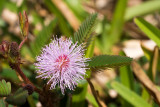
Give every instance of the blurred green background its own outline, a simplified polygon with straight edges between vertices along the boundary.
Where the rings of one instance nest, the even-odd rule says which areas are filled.
[[[23,38],[20,32],[18,14],[20,12],[26,11],[28,15],[29,21],[29,33],[28,40],[23,46],[21,50],[22,62],[23,63],[22,68],[23,72],[29,77],[29,79],[40,87],[46,82],[39,79],[35,79],[35,69],[33,65],[35,61],[35,57],[40,54],[40,50],[44,45],[48,44],[53,36],[64,36],[69,37],[73,35],[78,28],[82,22],[89,14],[97,12],[98,14],[98,18],[94,33],[96,37],[93,42],[87,55],[90,56],[103,54],[126,55],[135,58],[145,72],[152,72],[153,63],[156,59],[154,59],[154,47],[159,44],[154,42],[154,34],[160,35],[159,30],[158,33],[150,33],[150,29],[147,31],[151,34],[147,35],[146,27],[144,31],[142,25],[150,26],[138,18],[134,23],[134,17],[140,17],[144,19],[152,25],[160,29],[160,0],[0,0],[0,41],[6,40],[11,41],[15,41],[19,44],[23,39]],[[131,67],[129,66],[115,69],[107,69],[103,72],[91,72],[91,80],[96,90],[98,90],[99,96],[101,103],[104,107],[108,106],[109,107],[129,107],[137,105],[141,107],[151,106],[155,107],[158,106],[155,101],[151,98],[149,94],[139,82],[137,82],[137,78],[133,75]],[[98,106],[91,92],[90,87],[85,83],[79,86],[82,91],[72,96],[72,107],[81,107],[90,106],[96,107]],[[18,79],[15,72],[9,67],[7,63],[0,59],[0,79],[4,78],[6,80],[11,81],[13,88],[12,89],[13,93],[17,88],[20,81]],[[157,57],[157,61],[155,70],[156,74],[155,78],[153,79],[150,73],[145,73],[150,77],[154,83],[158,85],[160,83],[159,76],[159,67],[157,65],[159,60]],[[29,104],[33,107],[39,104],[38,97],[36,93],[35,93],[27,99],[34,99],[34,102],[31,101]],[[116,83],[111,84],[112,81],[119,81],[123,87]],[[61,106],[67,106],[68,102],[64,102],[66,103],[61,103]],[[137,26],[142,26],[141,31]],[[133,95],[133,101],[129,100]],[[116,92],[117,86],[120,91]],[[140,104],[136,102],[145,102]],[[123,92],[127,96],[123,96]],[[152,28],[151,31],[155,31]],[[118,95],[120,94],[122,90],[122,94]]]

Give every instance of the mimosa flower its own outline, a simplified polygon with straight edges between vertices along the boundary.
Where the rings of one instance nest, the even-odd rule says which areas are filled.
[[[68,39],[64,40],[62,37],[59,39],[54,39],[50,44],[45,46],[42,50],[42,51],[41,55],[36,58],[37,59],[37,63],[35,63],[36,68],[39,70],[35,71],[40,74],[37,78],[48,79],[49,79],[48,83],[46,84],[51,84],[50,90],[51,89],[57,88],[56,87],[57,84],[61,89],[63,95],[65,90],[67,88],[69,88],[70,90],[74,90],[74,88],[78,85],[79,81],[84,79],[84,76],[86,72],[86,66],[87,66],[85,62],[87,61],[87,58],[84,57],[84,50],[82,46],[83,45],[77,45],[77,43],[74,44],[71,40],[72,39]]]

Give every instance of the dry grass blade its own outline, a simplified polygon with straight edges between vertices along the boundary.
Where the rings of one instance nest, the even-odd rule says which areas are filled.
[[[153,61],[151,67],[152,65],[152,71],[154,81],[156,76],[156,71],[158,62],[159,52],[159,48],[157,46],[154,48]]]
[[[64,0],[52,0],[52,1],[61,12],[67,20],[71,26],[72,26],[75,31],[78,29],[80,24],[78,20],[74,14],[73,13],[63,1]]]
[[[160,92],[156,87],[156,86],[149,78],[142,69],[139,64],[138,64],[134,61],[133,60],[132,65],[133,71],[136,76],[138,79],[144,86],[151,95],[151,97],[152,95],[154,99],[158,104],[159,106],[160,104]]]

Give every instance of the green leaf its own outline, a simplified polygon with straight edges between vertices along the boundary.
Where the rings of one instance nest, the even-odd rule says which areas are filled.
[[[31,43],[31,48],[33,52],[34,57],[35,56],[39,54],[41,49],[46,43],[52,35],[52,32],[55,27],[57,23],[57,19],[55,19],[52,21],[51,22],[48,26],[44,27],[42,31],[40,31],[34,42]]]
[[[2,11],[5,6],[5,2],[6,4],[5,0],[0,0],[0,14],[2,14]]]
[[[120,80],[123,85],[132,90],[134,90],[134,78],[133,73],[129,65],[128,66],[124,66],[120,68],[119,67],[120,76]],[[121,98],[121,102],[123,106],[124,107],[131,107],[131,106],[126,100],[122,99]],[[120,52],[120,55],[125,55],[125,53],[124,52]]]
[[[2,72],[0,72],[0,77],[7,78],[5,79],[10,79],[11,81],[20,82],[17,76],[15,71],[11,69],[7,66],[8,67],[3,67],[2,70]]]
[[[75,107],[73,106],[80,107],[84,107],[85,105],[85,100],[87,92],[88,83],[85,81],[85,83],[81,85],[80,85],[76,88],[75,92],[78,92],[78,94],[73,94],[72,97],[72,106]],[[85,56],[86,57],[88,58],[93,56],[94,42],[94,40],[89,46],[87,49]],[[89,78],[91,74],[91,70],[89,68],[86,72],[87,76],[86,74],[86,78]]]
[[[95,41],[91,42],[91,43],[86,50],[85,57],[88,58],[93,57],[94,51]],[[91,70],[89,68],[86,72],[86,76],[84,77],[89,78],[90,78],[91,74]]]
[[[143,19],[141,18],[135,18],[134,21],[141,30],[151,39],[160,47],[160,30],[155,27],[154,26]]]
[[[129,0],[117,0],[117,2],[115,10],[113,15],[113,19],[111,23],[111,26],[110,31],[103,35],[104,37],[103,42],[104,50],[103,48],[104,52],[102,53],[111,52],[111,49],[114,44],[119,41],[122,31],[124,23],[124,18],[125,12],[127,5],[127,1]]]
[[[87,92],[87,93],[86,97],[91,104],[95,107],[99,107],[95,99],[92,94],[91,94]]]
[[[133,81],[133,74],[132,74],[130,69],[129,66],[123,66],[125,67],[121,67],[120,70],[120,77],[122,84],[129,88],[129,89],[133,90],[134,89],[133,86],[134,86]]]
[[[27,99],[30,106],[31,107],[36,107],[36,105],[32,95],[30,95],[30,97],[29,95]]]
[[[87,48],[85,55],[86,58],[89,58],[93,56],[94,52],[95,41],[94,40],[96,39],[94,39]]]
[[[152,57],[153,52],[143,45],[141,43],[141,49],[143,50],[144,54],[144,55],[147,59],[149,62],[151,59],[151,55]]]
[[[72,106],[75,107],[85,107],[85,98],[87,93],[87,89],[88,83],[87,82],[81,86],[78,86],[75,90],[72,97]]]
[[[147,90],[145,90],[147,89],[143,87],[142,89],[142,93],[141,97],[146,101],[149,101],[150,97],[151,97]]]
[[[160,9],[160,1],[158,0],[149,0],[151,1],[142,2],[141,4],[131,7],[127,8],[126,10],[125,19],[126,21],[129,20],[133,19],[135,17],[140,16],[151,13],[155,11]]]
[[[133,73],[130,67],[131,66],[124,66],[119,69],[120,71],[120,77],[121,83],[127,87],[132,90],[134,90],[134,80]],[[121,52],[120,55],[125,55],[125,53],[123,52]]]
[[[121,96],[127,101],[133,105],[133,106],[140,107],[152,107],[152,106],[148,104],[145,100],[138,95],[132,91],[130,90],[126,87],[119,83],[114,81],[114,82],[111,83],[111,85],[120,95]]]
[[[20,88],[13,94],[15,95],[11,95],[6,98],[6,102],[10,103],[8,104],[17,105],[19,106],[25,103],[28,96],[28,91],[23,89],[24,88]]]
[[[33,22],[32,22],[35,26],[39,23],[44,23],[43,19],[36,11],[32,11],[31,13],[33,18]]]
[[[4,7],[8,9],[13,12],[17,13],[18,11],[18,5],[17,7],[16,2],[13,2],[9,1],[7,2],[6,2]]]
[[[98,56],[93,57],[88,61],[89,67],[114,67],[126,65],[130,64],[132,60],[133,59],[125,56],[111,55],[100,55]]]
[[[11,91],[11,86],[10,82],[5,82],[7,81],[3,80],[1,81],[0,82],[0,97],[5,97],[9,95],[10,95]]]
[[[67,5],[72,11],[77,18],[82,21],[83,21],[88,13],[86,12],[82,4],[80,3],[83,1],[79,0],[64,0],[64,1]]]
[[[5,105],[7,105],[5,101],[5,99],[0,99],[0,107],[15,107],[12,105],[8,104],[8,106]]]
[[[95,14],[92,14],[87,18],[86,19],[81,25],[78,30],[78,31],[74,33],[73,42],[79,41],[78,42],[78,44],[80,44],[86,41],[87,42],[91,40],[92,36],[93,35],[90,35],[96,22],[97,14],[98,13],[93,13]]]

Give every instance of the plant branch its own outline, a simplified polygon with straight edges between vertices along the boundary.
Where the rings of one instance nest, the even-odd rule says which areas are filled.
[[[152,97],[153,95],[154,100],[158,103],[159,106],[160,104],[160,92],[157,88],[156,86],[149,78],[145,73],[138,63],[137,64],[134,60],[132,63],[132,65],[133,71],[135,75],[139,81],[147,90],[150,94]]]
[[[26,36],[20,44],[19,47],[19,51],[23,45],[27,40],[28,37]]]
[[[103,107],[102,106],[99,101],[98,98],[97,92],[96,92],[94,87],[89,78],[87,78],[87,80],[89,84],[93,95],[95,99],[99,106],[99,107]]]
[[[19,64],[14,64],[14,70],[15,68],[16,72],[18,72],[18,73],[22,78],[26,84],[28,84],[32,85],[32,86],[37,93],[41,94],[43,92],[35,86],[26,76],[22,71]]]

